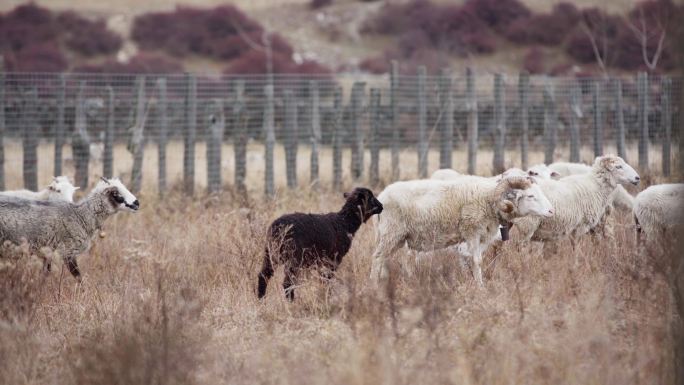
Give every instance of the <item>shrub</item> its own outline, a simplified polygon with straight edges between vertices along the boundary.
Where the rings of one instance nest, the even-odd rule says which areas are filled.
[[[154,74],[177,73],[182,72],[184,69],[181,63],[163,55],[155,54],[139,53],[131,58],[128,63],[121,63],[113,59],[107,60],[99,64],[88,64],[77,66],[74,70],[75,72],[98,73],[115,73]]]
[[[310,9],[317,9],[331,5],[333,2],[333,0],[311,0],[309,4]]]
[[[388,73],[391,65],[390,60],[384,55],[367,58],[363,60],[359,63],[359,68],[364,71],[368,72],[372,74],[383,74]]]
[[[600,55],[606,55],[603,59],[606,65],[611,65],[616,54],[615,43],[617,36],[627,27],[621,19],[617,16],[605,14],[604,12],[596,8],[590,8],[582,11],[580,20],[584,26],[577,25],[571,33],[566,46],[566,52],[574,59],[582,63],[591,63],[596,61],[595,51],[588,33],[595,39]],[[605,46],[605,52],[602,50]]]
[[[527,18],[531,15],[530,10],[518,0],[470,0],[465,3],[464,8],[472,10],[474,14],[488,25],[499,32],[503,32],[508,25],[517,20]]]
[[[68,69],[68,64],[66,59],[55,43],[45,43],[38,45],[34,45],[22,50],[15,55],[15,70],[25,72],[60,72]]]
[[[545,57],[544,53],[542,49],[538,47],[533,47],[528,50],[524,57],[523,66],[524,69],[531,74],[542,74],[546,72],[545,63]]]
[[[81,17],[73,12],[64,12],[57,17],[57,22],[60,28],[66,35],[66,44],[68,48],[83,55],[90,56],[104,54],[111,54],[116,52],[122,47],[122,39],[116,34],[108,30],[103,20],[91,21]]]
[[[580,13],[574,5],[567,3],[559,3],[553,9],[552,13],[534,15],[528,18],[520,18],[510,24],[506,30],[506,37],[511,41],[520,44],[529,44],[556,45],[560,44],[565,40],[569,33],[577,24],[580,17]]]
[[[5,15],[0,26],[0,48],[4,51],[12,51],[17,52],[30,46],[55,41],[59,33],[52,16],[51,12],[32,3],[19,6]]]

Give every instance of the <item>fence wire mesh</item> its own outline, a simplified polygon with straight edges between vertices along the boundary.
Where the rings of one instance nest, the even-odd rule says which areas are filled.
[[[274,161],[278,180],[278,166],[285,158],[287,185],[294,187],[305,162],[307,170],[299,182],[318,179],[318,169],[339,169],[329,177],[338,185],[346,176],[356,180],[369,175],[373,182],[426,175],[429,170],[446,167],[492,174],[506,167],[561,160],[590,161],[593,155],[610,152],[624,156],[631,163],[669,173],[670,162],[677,154],[682,79],[641,74],[611,78],[568,78],[486,75],[446,72],[433,77],[420,70],[416,76],[306,75],[241,76],[175,75],[3,73],[0,82],[0,123],[4,163],[0,183],[36,189],[38,179],[73,171],[79,184],[88,184],[88,172],[102,175],[123,174],[151,186],[150,179],[161,179],[155,187],[165,190],[168,171],[170,182],[180,178],[180,171],[167,170],[166,153],[183,152],[182,175],[187,184],[195,185],[195,159],[206,156],[206,179],[198,182],[214,190],[220,188],[225,168],[237,184],[244,184],[248,170],[256,166],[268,193],[273,193],[273,165],[265,164]],[[331,165],[309,165],[309,153],[329,152]],[[153,175],[135,174],[146,156],[158,164]],[[348,173],[341,160],[350,150],[351,161]],[[284,146],[284,157],[269,150],[270,146]],[[478,149],[480,155],[473,158],[459,155]],[[298,148],[305,146],[306,155],[296,160]],[[145,148],[156,148],[157,156],[145,155]],[[102,171],[89,169],[102,162]],[[196,143],[207,149],[194,151]],[[21,174],[21,183],[10,177]],[[484,172],[481,164],[492,164]]]

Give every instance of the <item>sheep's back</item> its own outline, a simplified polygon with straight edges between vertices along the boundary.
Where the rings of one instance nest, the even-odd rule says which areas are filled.
[[[14,243],[19,243],[25,238],[31,246],[39,247],[55,247],[64,226],[64,222],[71,214],[67,203],[62,202],[31,201],[23,199],[4,197],[0,197],[0,242],[10,241]]]
[[[272,223],[269,230],[269,242],[281,242],[280,246],[281,258],[290,259],[294,258],[305,264],[320,258],[332,258],[336,256],[341,257],[347,252],[351,244],[350,236],[346,232],[339,216],[335,213],[323,214],[292,213],[281,216]],[[287,230],[287,234],[282,232]]]
[[[652,233],[659,227],[663,229],[667,229],[680,226],[684,226],[684,184],[664,184],[650,187],[638,194],[634,203],[634,213],[643,228],[644,227],[647,233]]]

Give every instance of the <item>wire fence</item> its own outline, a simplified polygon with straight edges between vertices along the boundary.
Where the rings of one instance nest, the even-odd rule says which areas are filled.
[[[375,184],[409,176],[426,177],[431,169],[450,167],[476,174],[489,162],[488,172],[497,173],[511,166],[526,167],[537,161],[548,163],[560,160],[581,161],[606,152],[616,152],[641,169],[656,169],[668,176],[678,148],[682,79],[642,74],[612,78],[564,78],[492,75],[478,75],[469,69],[460,73],[445,71],[434,77],[421,68],[415,76],[398,75],[396,64],[386,76],[285,74],[244,76],[95,74],[0,73],[0,170],[0,189],[5,189],[5,181],[20,170],[24,188],[35,189],[46,174],[61,175],[73,171],[77,185],[86,187],[90,174],[126,174],[135,191],[156,178],[156,188],[163,194],[168,183],[181,178],[186,191],[192,193],[199,179],[211,192],[221,189],[229,173],[236,188],[245,190],[250,168],[258,168],[266,194],[274,195],[282,164],[286,183],[291,189],[302,183],[320,184],[322,169],[335,187],[347,179]],[[174,154],[182,152],[182,174],[167,167],[181,157]],[[349,167],[343,167],[342,158],[350,157]],[[297,152],[305,153],[308,159],[297,159]],[[305,167],[309,175],[299,175]],[[21,152],[21,165],[15,155]],[[201,166],[203,176],[195,175]]]

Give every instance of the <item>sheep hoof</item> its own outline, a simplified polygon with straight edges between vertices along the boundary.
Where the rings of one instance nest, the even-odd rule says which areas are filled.
[[[99,237],[101,238],[105,238],[106,236],[106,232],[104,231],[100,231],[99,233]]]

